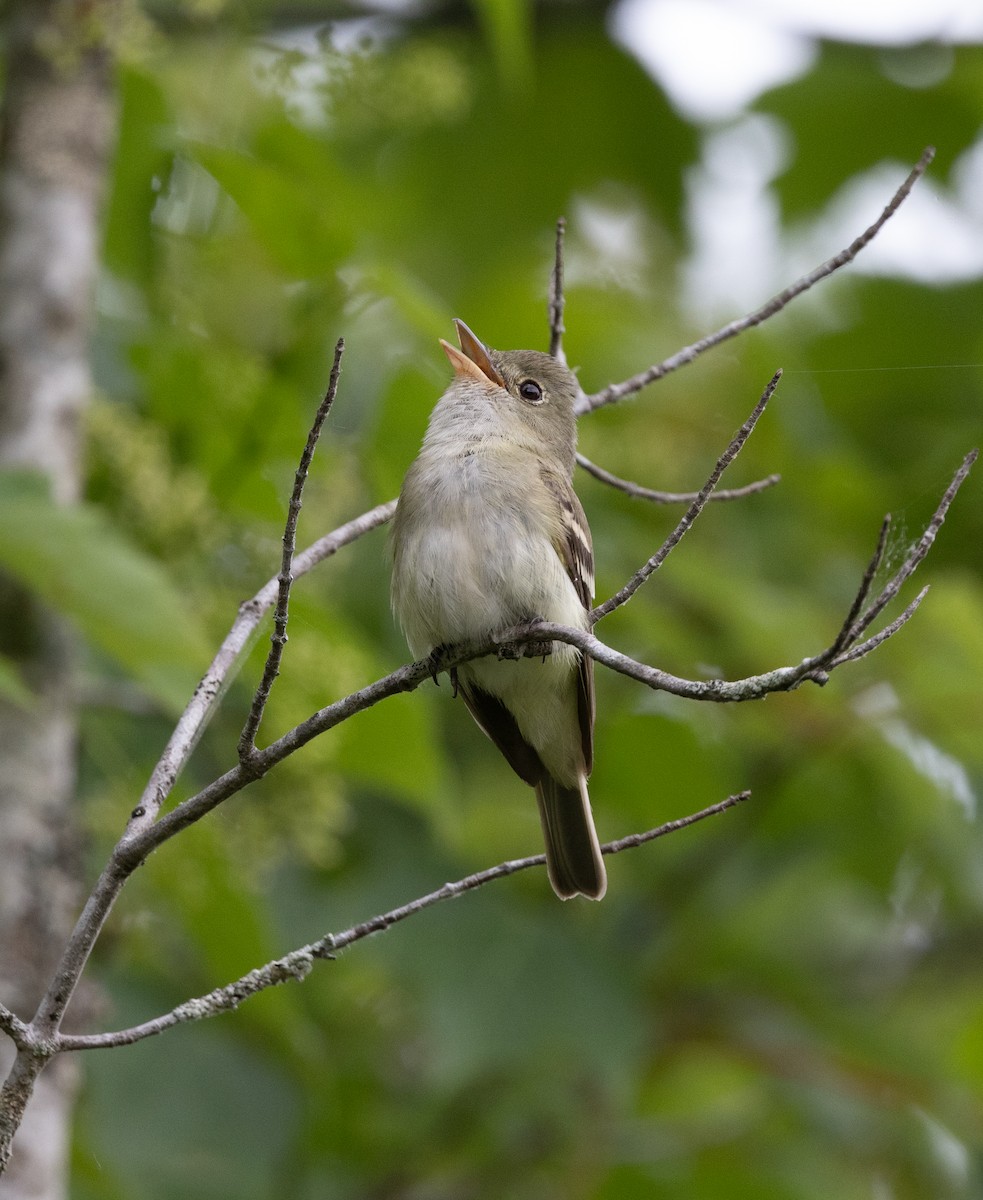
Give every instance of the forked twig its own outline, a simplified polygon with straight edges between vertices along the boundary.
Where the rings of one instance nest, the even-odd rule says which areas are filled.
[[[930,587],[926,584],[897,618],[877,634],[856,645],[850,650],[839,653],[830,660],[828,670],[848,662],[856,661],[872,652],[896,633],[908,622],[927,595]],[[826,680],[816,680],[822,683]]]
[[[919,539],[914,545],[901,567],[886,585],[878,597],[856,622],[850,639],[851,643],[865,631],[881,612],[897,595],[904,583],[928,554],[955,496],[977,459],[979,451],[975,449],[967,454],[945,492],[932,518]]]

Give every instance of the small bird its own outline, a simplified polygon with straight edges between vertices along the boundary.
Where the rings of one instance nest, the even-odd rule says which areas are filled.
[[[592,541],[584,512],[572,486],[576,439],[575,403],[581,391],[576,377],[561,360],[535,350],[499,351],[486,347],[462,321],[456,320],[460,349],[441,339],[455,377],[434,408],[420,452],[405,476],[393,525],[392,606],[413,654],[420,658],[443,646],[485,638],[535,618],[587,630],[594,586]],[[463,664],[454,672],[456,687],[472,716],[516,772],[536,793],[544,838],[549,880],[562,900],[579,894],[599,901],[606,891],[606,875],[589,803],[587,780],[592,768],[594,709],[593,660],[565,642],[534,647],[538,657],[487,657]]]

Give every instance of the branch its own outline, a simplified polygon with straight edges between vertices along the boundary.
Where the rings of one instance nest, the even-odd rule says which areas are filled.
[[[554,264],[549,287],[548,314],[550,333],[549,354],[562,362],[566,362],[562,341],[565,331],[563,316],[565,304],[563,274],[563,248],[566,223],[564,218],[560,217],[557,222],[556,229]]]
[[[898,632],[910,619],[928,592],[925,587],[895,620],[870,639],[858,641],[874,620],[897,595],[903,582],[908,579],[928,552],[958,492],[978,456],[977,449],[966,454],[919,540],[912,546],[903,564],[868,607],[864,607],[884,551],[890,518],[883,521],[875,553],[864,574],[847,617],[830,646],[794,667],[785,667],[735,681],[716,680],[696,681],[682,679],[633,659],[612,649],[588,632],[539,622],[500,634],[501,641],[536,642],[559,640],[575,646],[599,663],[653,688],[694,700],[721,702],[739,702],[756,699],[773,692],[793,690],[807,680],[824,686],[834,668],[866,656]],[[606,611],[611,600],[593,612]]]
[[[132,816],[127,832],[138,832],[152,824],[222,696],[235,667],[250,642],[257,626],[278,595],[278,580],[271,580],[250,600],[241,605],[239,615],[178,722]],[[906,198],[931,161],[933,152],[929,147],[877,222],[852,243],[848,249],[794,284],[757,311],[726,326],[638,376],[583,399],[578,411],[582,413],[617,401],[687,363],[715,345],[768,318],[818,281],[854,258]],[[294,580],[357,538],[391,519],[397,503],[393,500],[375,507],[316,542],[293,561]],[[550,301],[551,348],[557,338],[562,345],[562,250],[563,224],[558,223],[556,254]]]
[[[45,1037],[56,1033],[99,933],[124,884],[146,855],[132,849],[141,845],[141,836],[159,828],[158,814],[180,769],[184,765],[230,678],[231,672],[262,615],[278,595],[278,623],[264,673],[240,741],[239,771],[224,775],[219,783],[232,784],[230,795],[269,768],[255,761],[261,757],[252,742],[276,674],[286,636],[287,607],[291,578],[391,516],[396,504],[382,505],[317,542],[293,563],[293,548],[303,486],[322,425],[336,393],[344,342],[339,339],[328,389],[318,410],[296,476],[288,515],[281,572],[252,601],[242,605],[235,624],[179,721],[139,803],[81,912],[32,1024]],[[243,753],[246,740],[252,748]]]
[[[326,392],[316,412],[295,476],[283,538],[281,569],[278,578],[278,596],[274,618],[274,630],[262,678],[258,686],[238,743],[238,753],[241,761],[248,760],[256,750],[255,740],[273,684],[278,674],[287,637],[288,608],[290,588],[293,580],[292,567],[296,543],[296,530],[302,503],[302,494],[321,430],[336,396],[344,347],[344,338],[339,338],[335,348],[333,363]]]
[[[736,457],[749,437],[778,385],[781,375],[779,370],[769,382],[752,413],[742,426],[718,460],[710,476],[673,531],[660,548],[615,595],[611,597],[603,604],[594,608],[590,614],[590,623],[594,625],[629,600],[643,583],[658,569],[671,551],[680,541],[702,511],[725,469]]]
[[[137,833],[152,824],[222,695],[236,664],[249,644],[256,627],[278,594],[278,580],[272,580],[240,608],[239,615],[178,723],[133,814],[127,832]],[[618,401],[691,361],[710,348],[767,319],[821,279],[848,263],[863,249],[906,198],[931,161],[934,153],[929,147],[878,220],[840,254],[801,279],[753,313],[730,324],[631,379],[583,399],[578,411],[582,413]],[[295,579],[345,545],[391,519],[396,506],[394,499],[369,511],[321,539],[294,560],[293,575]],[[563,281],[563,232],[566,225],[558,221],[555,261],[550,296],[551,347],[562,345]],[[734,489],[734,495],[740,495],[743,489]]]
[[[836,654],[850,644],[857,619],[865,604],[875,577],[883,559],[891,524],[891,514],[886,514],[881,526],[877,545],[874,553],[868,565],[851,607],[831,648]]]
[[[223,987],[183,1003],[168,1013],[124,1030],[93,1035],[59,1035],[56,1041],[57,1051],[70,1051],[111,1048],[130,1044],[161,1033],[175,1025],[204,1019],[233,1010],[244,1000],[262,991],[290,980],[302,980],[311,970],[316,960],[333,959],[339,951],[371,935],[382,931],[441,902],[458,897],[496,880],[545,863],[545,855],[540,854],[516,860],[511,860],[451,883],[395,909],[379,915],[337,934],[329,934],[251,972]],[[641,833],[633,834],[601,846],[602,854],[614,855],[672,833],[719,814],[750,798],[750,792],[744,791],[697,812]]]
[[[633,482],[622,479],[607,471],[578,452],[576,458],[577,464],[598,480],[630,496],[661,504],[687,503],[697,499],[699,492],[678,493],[653,490]],[[732,489],[720,489],[713,492],[708,498],[710,502],[735,500],[759,493],[781,482],[781,475],[773,474],[745,486]]]
[[[500,653],[510,645],[562,641],[575,646],[601,664],[657,690],[700,701],[744,702],[775,692],[793,690],[807,680],[823,685],[834,668],[866,655],[896,633],[908,621],[923,597],[924,591],[885,629],[862,644],[857,640],[898,590],[927,552],[978,452],[974,451],[965,457],[923,534],[900,569],[844,638],[843,627],[827,650],[798,664],[734,681],[682,679],[621,654],[586,631],[536,621],[502,632],[480,644],[452,647],[405,666],[316,713],[151,824],[134,831],[133,822],[119,842],[85,906],[33,1025],[42,1037],[54,1035],[100,929],[127,878],[160,845],[195,822],[318,735],[392,695],[414,689],[437,673],[479,657]],[[860,612],[875,572],[868,566],[850,613]],[[745,439],[767,400],[768,390],[741,431]],[[874,562],[880,561],[883,527]],[[715,471],[701,497],[720,473]],[[607,611],[610,601],[594,613]],[[726,459],[737,438],[720,461]]]
[[[797,665],[736,681],[689,681],[639,662],[612,649],[584,630],[535,622],[506,631],[480,644],[453,647],[406,666],[317,712],[249,759],[247,764],[241,763],[149,826],[123,834],[84,908],[35,1022],[44,1036],[54,1033],[98,933],[124,883],[153,850],[195,822],[318,735],[392,695],[413,690],[436,673],[472,659],[498,653],[509,644],[559,640],[574,645],[603,665],[659,690],[701,701],[738,702],[759,698],[772,692],[792,690],[808,679],[822,685],[834,668],[871,651],[902,627],[916,607],[920,596],[895,622],[867,644],[843,648],[840,633],[826,651]],[[965,458],[921,539],[916,544],[904,567],[885,589],[895,595],[897,578],[906,577],[925,553],[976,456],[974,452]],[[874,602],[881,610],[883,593]],[[866,574],[860,590],[869,586]]]
[[[400,692],[411,691],[436,674],[476,658],[502,653],[509,646],[556,640],[569,643],[607,667],[658,690],[700,701],[739,702],[756,699],[773,692],[794,690],[806,679],[823,685],[834,668],[868,653],[903,627],[921,600],[920,596],[869,645],[856,643],[870,621],[855,619],[846,640],[841,629],[829,647],[799,664],[736,680],[687,680],[635,660],[609,647],[588,631],[542,622],[531,622],[506,630],[482,642],[449,647],[399,669],[315,713],[262,750],[186,800],[149,827],[121,840],[114,855],[120,869],[129,873],[155,849],[313,739],[356,714]],[[914,546],[908,560],[873,603],[878,614],[897,592],[899,578],[907,578],[925,553],[977,455],[974,450],[961,464],[923,535]],[[718,468],[743,434],[744,441],[770,394],[767,389],[752,415],[718,463]],[[849,613],[859,612],[870,587],[873,571],[868,567]],[[678,528],[660,551],[662,560],[681,535]],[[593,612],[606,615],[610,601]],[[716,469],[707,486],[719,475]]]
[[[905,561],[870,607],[850,630],[849,642],[855,641],[870,625],[887,605],[896,597],[901,587],[927,555],[955,497],[977,459],[979,451],[975,449],[967,454],[950,483],[929,523],[918,542],[912,547]]]
[[[278,596],[279,580],[275,578],[268,581],[258,593],[240,606],[237,617],[176,726],[152,774],[127,827],[127,833],[139,832],[152,824],[229,684],[241,657],[251,644],[258,625]],[[389,521],[395,511],[396,500],[377,506],[316,541],[293,560],[292,575],[295,580],[348,544]]]
[[[524,644],[553,640],[568,642],[601,663],[653,687],[702,700],[740,701],[795,687],[807,679],[824,684],[831,669],[871,652],[905,625],[925,594],[924,589],[896,620],[867,640],[859,640],[928,552],[949,506],[977,455],[968,455],[927,528],[901,568],[870,605],[867,601],[886,543],[886,528],[845,622],[828,650],[798,665],[737,681],[685,681],[617,653],[587,631],[534,622],[487,640],[486,644],[456,647],[408,665],[317,712],[261,751],[255,748],[255,737],[283,654],[291,581],[345,545],[391,518],[396,502],[380,505],[323,538],[294,559],[294,545],[304,479],[319,432],[334,394],[341,347],[339,342],[331,382],[297,473],[286,527],[280,574],[245,604],[178,723],[138,805],[86,903],[43,1000],[29,1025],[0,1005],[0,1027],[20,1049],[3,1093],[5,1106],[0,1114],[0,1148],[5,1152],[45,1060],[60,1051],[136,1041],[174,1024],[234,1008],[246,996],[307,972],[314,961],[439,902],[519,870],[544,863],[543,855],[509,862],[459,881],[335,936],[331,934],[216,991],[132,1030],[85,1039],[61,1035],[59,1026],[96,939],[125,882],[152,851],[311,740],[351,716],[398,692],[413,690],[438,671],[502,650],[509,641]],[[209,718],[264,613],[278,601],[270,654],[239,745],[247,748],[237,766],[161,818],[160,809]],[[930,162],[933,152],[928,149],[878,220],[841,253],[769,301],[765,306],[628,380],[580,400],[578,414],[617,401],[692,360],[711,347],[769,318],[814,284],[852,260],[899,207]],[[628,600],[682,538],[710,498],[721,475],[743,446],[778,382],[777,374],[667,542],[620,592],[591,613],[592,624]],[[552,353],[563,359],[563,220],[558,225],[549,310]],[[602,847],[610,855],[682,827],[744,800],[745,792],[692,816]]]
[[[18,1048],[24,1048],[29,1042],[29,1027],[9,1009],[0,1003],[0,1030],[8,1035]]]
[[[934,158],[934,147],[928,147],[876,221],[847,247],[776,295],[757,310],[731,322],[666,359],[620,383],[613,384],[599,392],[583,396],[577,408],[579,415],[621,400],[693,361],[708,350],[767,320],[780,311],[799,295],[852,261],[873,239],[906,199]]]
[[[835,655],[829,663],[829,670],[845,663],[856,661],[870,653],[895,634],[914,614],[929,591],[927,584],[916,596],[897,618],[876,635],[858,644],[849,651]],[[818,682],[825,682],[824,678]]]

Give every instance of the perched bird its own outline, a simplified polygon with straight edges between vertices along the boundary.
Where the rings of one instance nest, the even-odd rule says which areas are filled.
[[[393,525],[392,606],[413,654],[420,659],[441,646],[482,639],[534,618],[587,630],[593,593],[593,553],[588,523],[572,485],[576,436],[574,405],[581,391],[575,375],[558,359],[537,351],[496,351],[485,346],[462,321],[456,321],[461,349],[441,340],[455,377],[434,408],[420,453],[406,474]],[[485,657],[456,668],[456,687],[473,717],[517,774],[536,790],[551,885],[562,900],[580,894],[599,901],[606,891],[606,875],[590,808],[587,782],[592,766],[594,711],[593,661],[568,644],[557,642],[535,647],[539,657]]]

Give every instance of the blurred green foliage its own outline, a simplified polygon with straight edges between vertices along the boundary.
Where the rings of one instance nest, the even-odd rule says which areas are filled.
[[[874,656],[836,673],[829,685],[738,707],[688,705],[600,672],[594,805],[602,838],[650,827],[750,786],[755,798],[734,812],[613,860],[604,904],[557,904],[541,872],[522,875],[413,920],[220,1020],[86,1059],[71,1192],[76,1199],[445,1198],[916,1200],[980,1195],[983,1184],[983,844],[974,804],[983,773],[983,510],[978,477],[962,493],[919,577],[933,589],[913,623]],[[246,598],[274,573],[291,476],[340,334],[348,341],[341,391],[315,463],[300,525],[303,543],[394,494],[448,373],[435,341],[459,314],[495,346],[546,345],[545,294],[556,216],[569,217],[567,350],[588,391],[632,373],[707,331],[677,297],[694,237],[687,190],[710,134],[682,118],[638,65],[607,38],[599,8],[484,2],[469,10],[387,19],[371,45],[321,30],[310,53],[264,24],[262,4],[232,23],[218,3],[135,40],[120,64],[121,136],[110,190],[94,359],[101,394],[91,415],[89,502],[79,514],[57,514],[34,496],[46,536],[18,542],[22,576],[75,619],[88,647],[82,778],[94,876],[161,749],[171,715]],[[896,515],[896,563],[981,430],[983,283],[928,286],[856,272],[633,401],[583,420],[581,447],[610,470],[659,488],[696,488],[778,364],[787,378],[728,482],[782,472],[781,487],[737,504],[713,506],[655,579],[600,631],[610,643],[678,674],[738,676],[801,660],[833,637],[888,510]],[[132,882],[96,954],[109,1027],[143,1019],[306,941],[540,844],[532,799],[441,686],[387,703],[322,738],[152,859]],[[942,190],[981,128],[981,48],[956,48],[950,71],[929,87],[905,86],[878,49],[827,44],[809,74],[759,100],[789,149],[771,188],[784,229],[814,220],[855,175],[890,159],[899,182],[928,140],[940,143],[933,185]],[[408,658],[388,611],[385,535],[373,533],[297,585],[285,663],[263,729],[268,737]],[[676,517],[580,477],[604,597],[659,544]],[[260,637],[178,787],[185,796],[227,768],[266,647]]]

